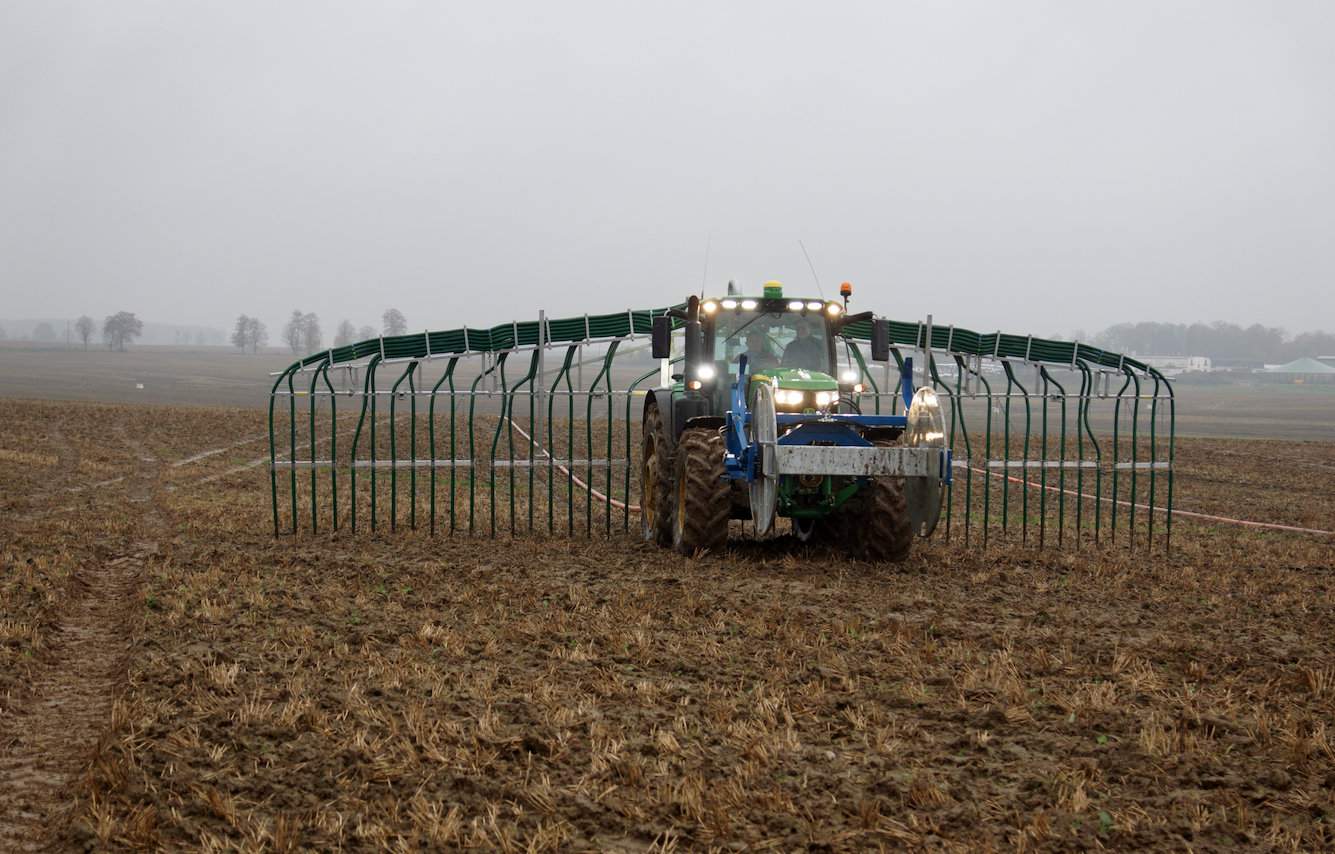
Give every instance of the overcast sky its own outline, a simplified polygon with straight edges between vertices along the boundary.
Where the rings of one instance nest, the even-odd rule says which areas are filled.
[[[815,290],[798,239],[808,248],[828,295],[849,278],[857,305],[894,317],[1045,334],[1138,319],[1256,321],[1293,330],[1335,329],[1335,2],[1152,2],[584,3],[78,2],[5,0],[0,14],[0,317],[102,315],[126,308],[149,320],[226,326],[238,312],[257,313],[275,327],[293,307],[320,313],[328,334],[340,318],[373,324],[387,305],[402,308],[413,329],[489,324],[546,310],[556,315],[666,305],[700,289],[708,251],[708,290],[779,277],[792,290]]]

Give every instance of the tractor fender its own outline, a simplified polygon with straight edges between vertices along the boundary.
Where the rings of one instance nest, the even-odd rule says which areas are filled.
[[[667,431],[671,450],[675,451],[676,443],[687,426],[714,426],[694,423],[696,419],[703,417],[711,417],[709,400],[701,396],[684,394],[671,388],[658,388],[647,391],[644,411],[647,412],[650,405],[657,405],[665,424],[670,427]]]

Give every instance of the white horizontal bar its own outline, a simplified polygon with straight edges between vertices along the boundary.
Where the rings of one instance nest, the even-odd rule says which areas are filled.
[[[536,392],[527,390],[517,391],[484,390],[474,391],[456,389],[452,394],[459,397],[527,397],[532,396],[553,398],[583,396],[604,397],[624,397],[628,395],[638,398],[647,394],[647,389],[637,389],[632,391],[618,390],[577,390],[569,391],[563,390],[553,391],[541,390]],[[372,393],[359,390],[337,391],[332,394],[338,397],[388,396],[407,397],[411,395],[430,397],[433,393],[428,389],[418,389],[414,391],[378,389]],[[291,396],[296,397],[309,397],[313,394],[307,390],[295,390],[290,393],[284,390],[273,391],[273,397]],[[332,395],[328,390],[317,389],[313,396],[319,397]],[[447,389],[443,388],[436,394],[443,398],[451,395]]]
[[[1116,470],[1144,470],[1148,469],[1157,470],[1166,470],[1171,469],[1171,464],[1165,461],[1163,462],[1156,462],[1116,463],[1113,468]]]
[[[774,445],[777,474],[784,475],[886,476],[928,477],[941,475],[943,451],[931,448]]]
[[[1044,460],[988,460],[987,468],[1097,468],[1098,464],[1094,461],[1066,461]]]
[[[487,460],[470,461],[466,459],[452,460],[442,460],[419,459],[394,461],[386,460],[358,460],[351,464],[356,468],[396,469],[429,468],[445,469],[454,468],[487,467]],[[551,466],[613,468],[627,466],[627,461],[623,459],[608,460],[604,459],[581,459],[499,460],[491,462],[492,468],[543,468]],[[279,460],[274,465],[274,469],[347,467],[346,461],[316,460]]]

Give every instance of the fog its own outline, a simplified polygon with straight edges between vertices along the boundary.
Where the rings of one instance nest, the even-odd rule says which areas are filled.
[[[545,309],[556,315],[665,305],[733,278],[751,286],[778,277],[792,290],[816,290],[798,241],[805,243],[827,295],[851,279],[857,304],[894,317],[1045,334],[1132,320],[1257,322],[1298,331],[1335,325],[1335,50],[1335,3],[1077,3],[639,4],[16,2],[0,5],[0,317],[102,316],[123,309],[153,321],[226,327],[238,313],[258,314],[276,332],[293,307],[319,313],[328,338],[341,318],[372,325],[391,304],[406,313],[411,329],[490,324]]]

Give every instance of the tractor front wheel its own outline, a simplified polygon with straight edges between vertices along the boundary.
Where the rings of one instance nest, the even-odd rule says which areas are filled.
[[[666,547],[672,542],[672,523],[671,512],[672,490],[672,463],[666,429],[658,406],[651,403],[646,411],[642,427],[642,448],[640,472],[640,510],[642,535],[645,540]]]
[[[902,477],[877,477],[864,488],[865,495],[860,512],[846,530],[851,540],[850,544],[857,555],[868,560],[882,562],[903,562],[909,555],[913,541],[913,529]],[[892,443],[876,442],[877,446],[886,447]]]
[[[871,561],[884,562],[902,562],[908,558],[912,545],[913,533],[902,478],[879,477],[866,487],[867,495],[862,511],[851,531],[855,551],[859,556]]]
[[[696,428],[683,431],[676,453],[675,504],[672,522],[673,548],[680,553],[690,555],[702,550],[722,551],[727,542],[731,500],[724,467],[725,445],[723,438],[717,430]]]

